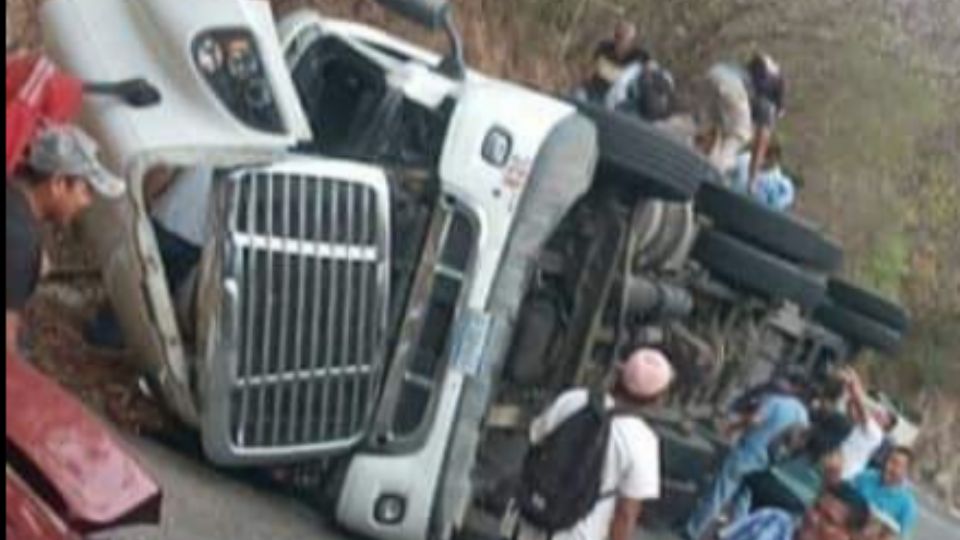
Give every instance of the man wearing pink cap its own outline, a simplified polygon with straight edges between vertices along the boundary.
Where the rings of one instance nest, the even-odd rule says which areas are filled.
[[[521,521],[515,538],[522,540],[632,540],[643,502],[658,499],[661,491],[660,443],[656,434],[640,416],[632,414],[618,414],[612,418],[600,485],[603,496],[598,500],[590,513],[570,529],[550,534]],[[674,370],[667,358],[657,350],[641,349],[633,353],[619,368],[615,383],[606,398],[607,410],[636,411],[659,402],[674,380]],[[536,445],[545,439],[568,419],[589,406],[590,391],[581,387],[564,393],[531,425],[531,443]]]

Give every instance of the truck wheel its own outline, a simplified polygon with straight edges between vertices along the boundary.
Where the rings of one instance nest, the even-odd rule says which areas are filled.
[[[638,119],[622,113],[615,113],[595,104],[577,103],[580,112],[593,121],[598,131],[600,154],[597,179],[602,182],[609,182],[632,187],[642,196],[676,202],[686,202],[694,196],[702,183],[719,180],[719,174],[713,166],[692,149],[666,135],[654,127]]]
[[[825,237],[808,224],[790,215],[770,209],[760,203],[720,185],[708,184],[703,186],[697,196],[697,211],[713,220],[715,228],[725,231],[795,263],[825,272],[833,272],[841,267],[843,256],[842,247]]]
[[[859,313],[902,333],[907,331],[909,324],[909,314],[902,306],[875,293],[840,279],[831,279],[828,285],[829,296],[832,302],[851,311]]]
[[[891,353],[897,351],[904,335],[900,331],[864,315],[828,301],[814,312],[814,320],[844,337],[860,345],[872,348],[885,353]]]
[[[706,229],[701,231],[693,252],[693,257],[724,282],[774,299],[791,300],[806,309],[812,309],[821,304],[826,294],[826,284],[824,279],[793,264],[761,250],[720,231]]]

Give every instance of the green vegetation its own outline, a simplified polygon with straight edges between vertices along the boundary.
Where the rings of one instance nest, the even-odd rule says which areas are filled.
[[[857,281],[882,293],[891,298],[900,298],[902,284],[909,274],[909,262],[910,248],[907,238],[903,233],[899,231],[888,236],[881,238],[868,257],[863,260],[859,270],[853,273],[858,277]]]

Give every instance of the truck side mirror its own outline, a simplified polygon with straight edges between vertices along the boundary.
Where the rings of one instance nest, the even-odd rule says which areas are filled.
[[[449,5],[447,0],[376,0],[383,6],[411,20],[432,30],[440,30],[445,26],[447,13],[449,9]]]
[[[464,79],[466,72],[463,39],[455,25],[452,14],[452,8],[447,0],[376,0],[383,6],[431,30],[444,30],[447,34],[450,44],[450,51],[439,68],[441,72],[455,79]]]

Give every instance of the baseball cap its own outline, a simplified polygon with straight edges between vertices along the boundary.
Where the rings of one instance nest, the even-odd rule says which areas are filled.
[[[646,348],[641,348],[630,355],[620,368],[621,384],[627,392],[637,398],[644,399],[653,398],[664,392],[674,380],[675,375],[674,370],[670,362],[664,354],[654,349]]]
[[[97,157],[99,146],[89,135],[78,127],[67,125],[59,125],[45,128],[32,143],[28,160],[29,165],[40,173],[49,174],[60,174],[84,178],[95,191],[105,198],[116,198],[122,196],[126,190],[125,182],[106,169]]]

